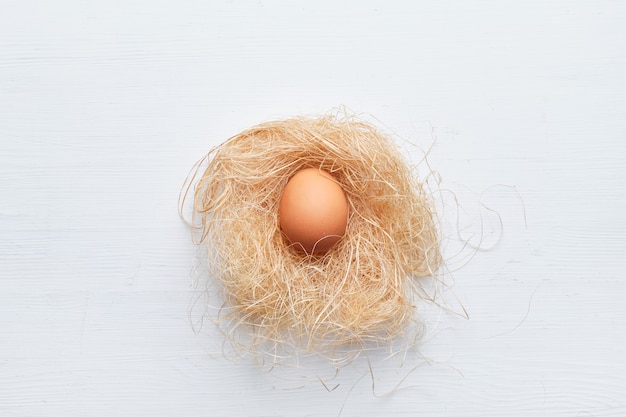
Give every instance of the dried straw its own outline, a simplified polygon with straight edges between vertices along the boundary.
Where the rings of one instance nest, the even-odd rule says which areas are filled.
[[[379,131],[371,124],[351,116],[333,114],[321,117],[302,117],[264,123],[238,134],[210,151],[203,161],[208,165],[194,188],[193,223],[200,232],[197,243],[205,243],[215,277],[222,283],[225,299],[221,324],[228,323],[227,334],[232,335],[232,329],[243,327],[252,335],[246,347],[252,349],[263,344],[296,346],[309,352],[327,352],[342,346],[359,349],[393,340],[416,318],[414,303],[420,294],[420,277],[432,276],[441,263],[439,240],[430,199],[391,139]],[[349,203],[349,220],[345,236],[324,255],[307,255],[291,247],[279,228],[278,205],[282,190],[291,176],[304,167],[314,167],[331,172],[343,188]],[[183,203],[189,187],[182,194]]]

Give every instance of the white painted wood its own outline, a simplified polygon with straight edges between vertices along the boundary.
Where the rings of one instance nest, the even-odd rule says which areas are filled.
[[[325,415],[362,416],[626,416],[626,51],[626,4],[616,1],[287,2],[14,1],[0,0],[0,416],[302,416]],[[393,131],[415,163],[421,154],[403,139],[427,149],[437,136],[428,160],[441,177],[443,216],[451,274],[444,274],[471,320],[423,306],[430,333],[418,348],[431,362],[411,370],[420,360],[412,353],[403,368],[373,352],[375,389],[365,359],[343,370],[333,381],[322,360],[303,359],[302,368],[266,372],[247,359],[234,363],[222,358],[221,337],[208,324],[196,335],[190,322],[199,319],[190,282],[195,250],[176,211],[177,194],[188,170],[209,148],[250,125],[270,118],[326,111],[338,105],[373,115]],[[457,254],[452,192],[460,203],[460,237],[484,248],[473,254],[471,247]],[[450,290],[445,297],[452,309],[462,310]],[[408,374],[400,390],[378,399]],[[327,379],[330,392],[314,378]]]

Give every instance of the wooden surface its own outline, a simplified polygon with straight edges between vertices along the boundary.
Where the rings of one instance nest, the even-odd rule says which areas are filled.
[[[0,416],[7,416],[465,416],[626,416],[626,25],[626,4],[618,1],[271,2],[31,1],[0,0]],[[214,145],[245,128],[271,118],[325,112],[339,105],[377,117],[416,163],[422,157],[418,148],[431,149],[427,160],[442,180],[434,192],[441,205],[448,268],[441,277],[455,286],[444,295],[451,312],[427,306],[421,307],[430,331],[403,365],[377,351],[335,376],[319,359],[305,358],[299,367],[269,372],[245,358],[234,363],[222,357],[222,337],[207,323],[196,333],[199,315],[191,282],[196,250],[177,212],[178,191],[190,167]],[[467,309],[469,321],[454,314]]]

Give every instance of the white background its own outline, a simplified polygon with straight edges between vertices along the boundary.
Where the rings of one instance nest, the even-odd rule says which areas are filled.
[[[619,416],[626,415],[626,15],[626,5],[619,1],[283,1],[0,1],[0,416],[336,416]],[[403,366],[372,355],[373,378],[364,359],[329,379],[322,360],[308,359],[298,368],[270,371],[245,358],[235,363],[223,357],[220,336],[206,323],[198,333],[191,274],[197,251],[177,213],[177,195],[190,167],[213,146],[251,125],[273,118],[326,112],[339,105],[377,117],[417,163],[421,148],[430,148],[429,165],[441,178],[439,198],[449,210],[442,214],[446,234],[449,270],[441,276],[455,287],[446,294],[451,311],[424,308],[429,334]],[[455,253],[463,239],[471,242],[460,254]],[[404,377],[402,388],[384,397]],[[466,308],[469,321],[455,314]],[[315,377],[329,381],[325,388]]]

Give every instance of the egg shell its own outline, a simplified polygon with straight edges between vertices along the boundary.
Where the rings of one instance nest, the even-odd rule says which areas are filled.
[[[288,240],[292,243],[295,248],[311,253],[324,253],[340,240],[345,232],[348,220],[348,204],[345,194],[337,181],[329,172],[315,168],[306,168],[299,171],[289,180],[284,189],[279,204],[279,220],[281,229]]]

